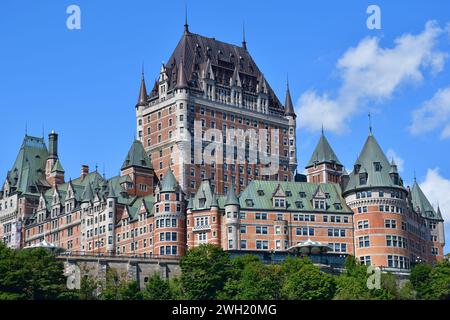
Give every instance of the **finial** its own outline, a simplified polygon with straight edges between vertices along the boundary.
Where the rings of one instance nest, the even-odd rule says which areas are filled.
[[[322,122],[322,126],[321,131],[323,137],[324,134],[324,126]]]
[[[42,139],[44,139],[45,133],[45,128],[43,124],[42,129]]]
[[[287,72],[286,74],[286,78],[287,90],[289,90],[289,76]]]
[[[246,50],[247,50],[247,46],[245,34],[245,21],[243,21],[243,36],[242,47]]]
[[[141,70],[142,79],[144,79],[144,72],[145,74],[144,65],[144,61],[142,61],[142,65]]]
[[[98,165],[96,162],[95,169],[96,174],[98,171]]]
[[[187,2],[185,5],[185,17],[184,32],[187,33],[189,32],[188,18],[187,9]]]
[[[414,174],[413,172],[414,176],[414,182],[416,182],[416,172],[414,168]]]
[[[27,122],[25,124],[25,135],[28,135]]]
[[[106,172],[105,167],[105,163],[103,163],[103,178],[106,179],[106,173],[105,170]]]
[[[372,134],[372,126],[371,115],[370,110],[368,114],[369,122],[369,132],[371,136]]]

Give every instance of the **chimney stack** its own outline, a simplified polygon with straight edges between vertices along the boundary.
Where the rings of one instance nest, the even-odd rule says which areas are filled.
[[[48,139],[49,137],[49,158],[54,159],[58,159],[58,134],[53,131],[49,134]]]
[[[89,173],[89,166],[87,165],[82,165],[81,170],[81,176],[80,176],[83,181],[84,179]]]

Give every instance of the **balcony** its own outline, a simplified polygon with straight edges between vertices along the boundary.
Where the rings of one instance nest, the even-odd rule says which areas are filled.
[[[211,226],[208,224],[206,225],[197,225],[193,227],[193,230],[194,232],[199,231],[206,231],[211,230]]]

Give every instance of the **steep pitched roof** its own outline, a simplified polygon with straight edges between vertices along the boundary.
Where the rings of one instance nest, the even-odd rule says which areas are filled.
[[[138,99],[137,106],[145,106],[147,103],[147,91],[144,76],[143,72],[142,75],[141,82]]]
[[[296,115],[292,101],[290,92],[289,85],[287,87],[285,102],[285,115],[287,116],[291,116],[296,117]]]
[[[23,193],[31,193],[38,194],[37,186],[49,187],[48,183],[45,180],[45,166],[48,155],[48,151],[43,138],[34,137],[26,135],[25,136],[18,154],[12,168],[6,176],[12,190]]]
[[[151,169],[152,168],[152,164],[150,159],[145,150],[142,144],[139,140],[135,140],[132,145],[129,151],[121,168],[121,170],[123,170],[130,167],[138,167]]]
[[[166,173],[161,183],[161,192],[173,192],[177,191],[177,188],[178,184],[176,179],[171,169],[172,168],[169,168]]]
[[[326,204],[325,212],[340,213],[351,213],[352,211],[347,205],[342,195],[341,187],[337,184],[323,184],[303,182],[284,182],[273,181],[253,180],[242,192],[239,197],[241,209],[258,210],[270,210],[274,209],[273,199],[273,195],[280,187],[284,190],[286,195],[285,199],[287,204],[287,210],[291,211],[310,212],[319,211],[315,209],[313,199],[317,197],[318,193],[323,194],[323,199]]]
[[[201,78],[204,74],[205,68],[211,66],[217,76],[215,78],[216,82],[228,87],[236,68],[244,90],[250,92],[257,93],[257,86],[261,87],[260,79],[264,79],[261,72],[246,48],[239,46],[219,41],[214,38],[211,38],[185,31],[173,52],[166,65],[166,71],[170,90],[178,86],[184,86],[184,83],[179,83],[185,79],[188,87],[195,89],[202,89]],[[267,89],[269,107],[272,111],[281,115],[284,114],[284,109],[272,88],[266,82],[265,85]],[[150,94],[151,98],[158,96],[157,83]],[[179,74],[185,75],[180,79]],[[180,68],[182,68],[182,74]]]
[[[420,187],[416,180],[415,179],[411,193],[412,201],[414,209],[420,211],[420,213],[423,217],[432,219],[441,220],[443,216],[439,217],[439,216],[432,206]]]
[[[238,198],[236,195],[235,191],[234,186],[231,186],[228,190],[227,196],[225,201],[225,205],[240,205],[240,203]]]
[[[394,180],[391,178],[390,173],[392,169],[390,164],[386,156],[372,133],[370,133],[357,160],[356,159],[355,166],[361,171],[355,172],[355,168],[349,175],[349,181],[344,192],[344,193],[353,190],[370,187],[392,187],[404,189],[402,180],[399,176],[398,184],[394,183]],[[362,185],[360,184],[359,173],[367,173],[367,182]],[[380,165],[376,171],[376,162]]]
[[[55,162],[55,163],[51,171],[54,172],[60,172],[64,173],[66,171],[63,168],[61,163],[59,159]]]
[[[342,166],[342,165],[335,153],[322,131],[321,136],[317,145],[309,161],[306,166],[306,168],[312,167],[316,162],[316,164],[329,163],[335,163],[338,165]]]

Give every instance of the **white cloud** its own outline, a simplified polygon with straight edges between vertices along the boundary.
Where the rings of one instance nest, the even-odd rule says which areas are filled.
[[[446,224],[450,223],[450,180],[440,175],[438,167],[433,169],[428,169],[424,182],[420,184],[420,186],[432,205],[435,206],[439,204],[441,212]]]
[[[410,129],[411,133],[418,134],[428,132],[437,128],[443,127],[441,134],[441,139],[450,138],[450,86],[446,88],[438,90],[434,96],[413,112],[413,117]]]
[[[297,110],[299,117],[299,126],[312,131],[319,130],[323,124],[327,129],[336,132],[342,132],[346,130],[348,120],[368,101],[372,100],[377,102],[390,98],[396,89],[405,82],[420,82],[423,78],[422,70],[427,69],[433,73],[437,73],[443,70],[446,54],[436,49],[436,44],[439,37],[445,31],[434,22],[429,21],[422,32],[416,35],[406,34],[395,39],[393,48],[382,48],[379,43],[379,39],[374,37],[362,39],[356,47],[348,49],[338,61],[336,66],[342,82],[335,98],[331,98],[327,93],[319,94],[314,91],[307,91],[298,99]]]
[[[404,166],[404,159],[399,156],[398,155],[393,149],[389,149],[386,154],[390,162],[393,158],[397,166],[399,172],[403,172]]]

